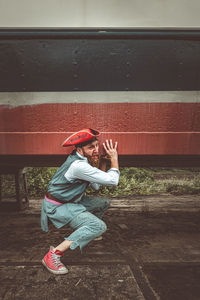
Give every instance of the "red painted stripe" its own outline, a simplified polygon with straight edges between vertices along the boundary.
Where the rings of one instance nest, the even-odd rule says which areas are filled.
[[[159,132],[126,132],[117,133],[115,132],[108,133],[103,133],[99,139],[100,143],[111,138],[115,141],[118,141],[118,151],[120,155],[194,155],[200,155],[200,132]],[[40,154],[49,155],[67,154],[72,151],[73,147],[65,148],[61,146],[62,142],[73,132],[52,132],[54,133],[46,132],[35,132],[31,133],[29,132],[19,133],[13,132],[9,133],[3,131],[0,135],[0,155],[10,154],[25,155],[36,155]],[[101,150],[102,152],[102,145]]]
[[[91,127],[104,132],[177,132],[200,131],[200,103],[73,103],[65,104],[61,103],[59,104],[44,104],[28,106],[22,106],[11,108],[4,106],[0,106],[0,131],[15,132],[15,131],[24,132],[70,132],[77,131],[83,128]]]
[[[94,128],[102,132],[107,132],[102,135],[100,139],[102,141],[108,138],[119,141],[119,154],[124,155],[133,155],[137,154],[152,155],[200,155],[200,103],[91,103],[81,103],[77,104],[70,104],[44,104],[11,108],[4,106],[0,106],[0,154],[22,154],[26,155],[31,154],[35,155],[42,154],[48,155],[69,153],[72,149],[65,149],[61,147],[62,142],[74,131],[89,127]]]

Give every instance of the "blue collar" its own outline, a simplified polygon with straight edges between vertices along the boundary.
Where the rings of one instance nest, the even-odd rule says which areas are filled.
[[[86,161],[88,161],[86,157],[82,156],[81,154],[76,151],[77,156]]]

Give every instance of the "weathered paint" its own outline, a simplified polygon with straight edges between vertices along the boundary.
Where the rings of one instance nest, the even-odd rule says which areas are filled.
[[[28,157],[34,160],[38,157],[62,157],[71,150],[60,147],[63,141],[71,133],[85,127],[93,127],[103,132],[100,141],[110,138],[119,142],[119,159],[133,163],[133,157],[182,157],[200,159],[200,99],[199,82],[200,58],[199,54],[200,46],[200,30],[131,30],[106,30],[102,32],[98,30],[68,30],[2,29],[0,33],[0,63],[1,67],[0,102],[0,158],[5,158],[6,164],[10,163],[9,157],[16,162],[19,157],[23,159]]]
[[[92,91],[87,92],[85,91],[81,91],[77,92],[14,92],[0,92],[0,105],[7,105],[13,107],[26,105],[30,105],[50,103],[116,103],[176,103],[200,103],[200,91]]]
[[[118,150],[119,155],[200,155],[200,132],[176,132],[172,133],[160,132],[110,132],[104,132],[98,140],[101,142],[111,138],[114,141],[119,141]],[[0,135],[1,144],[0,153],[2,155],[45,155],[68,154],[72,151],[71,147],[66,149],[61,146],[66,137],[72,134],[72,132],[56,132],[52,133],[42,132],[26,132],[22,133],[12,132],[2,133]],[[103,152],[102,146],[100,151]]]
[[[110,138],[119,142],[119,155],[200,155],[200,103],[75,103],[70,104],[43,104],[39,105],[14,107],[0,106],[0,154],[3,155],[46,155],[53,155],[69,153],[71,149],[66,149],[61,147],[62,142],[74,131],[89,127],[98,129],[103,132],[100,141]]]
[[[21,106],[12,108],[5,106],[0,106],[0,132],[70,132],[78,130],[81,128],[93,127],[104,132],[200,132],[200,103],[71,103],[69,104],[45,104],[29,106]]]

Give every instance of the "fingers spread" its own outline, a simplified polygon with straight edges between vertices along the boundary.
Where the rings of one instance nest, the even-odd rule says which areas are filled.
[[[110,152],[116,151],[118,143],[119,142],[115,142],[115,146],[113,148],[113,143],[111,138],[109,142],[107,139],[105,143],[103,143],[103,146],[105,150],[107,153],[112,153]]]

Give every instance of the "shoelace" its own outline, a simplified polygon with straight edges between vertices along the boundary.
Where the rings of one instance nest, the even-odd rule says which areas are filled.
[[[60,259],[61,255],[58,255],[53,252],[51,253],[52,259],[52,261],[55,266],[58,267],[63,266],[61,267],[65,266],[61,263]]]

